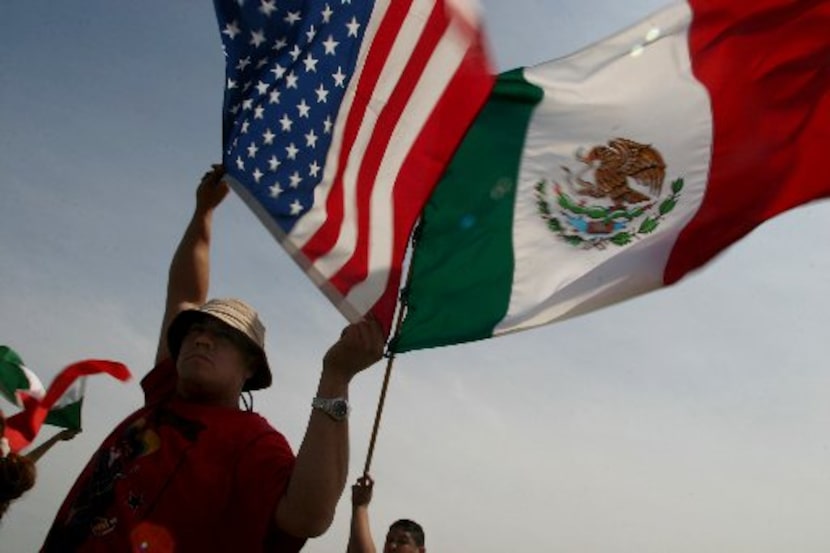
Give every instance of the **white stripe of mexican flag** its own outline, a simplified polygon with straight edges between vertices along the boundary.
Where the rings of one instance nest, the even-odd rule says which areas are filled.
[[[60,398],[50,409],[44,423],[68,429],[81,429],[82,426],[81,415],[82,406],[86,388],[86,377],[80,377],[66,390]]]
[[[688,6],[681,4],[666,9],[625,32],[564,60],[525,70],[525,80],[545,91],[545,96],[535,110],[528,128],[519,174],[513,224],[515,263],[512,290],[507,314],[493,329],[496,335],[580,314],[662,286],[662,271],[677,236],[698,209],[706,187],[712,127],[708,94],[692,75],[685,35],[691,16]],[[664,194],[671,181],[679,178],[684,180],[683,200],[654,231],[625,245],[626,256],[610,241],[629,223],[628,219],[614,220],[614,228],[600,228],[598,233],[585,232],[593,219],[575,210],[556,210],[561,200],[554,189],[557,185],[574,201],[585,200],[585,205],[611,208],[614,203],[579,195],[578,190],[587,188],[576,175],[588,165],[578,160],[579,151],[603,146],[619,137],[656,148],[666,166]],[[552,232],[538,206],[544,201],[564,229]],[[659,216],[658,201],[640,217]],[[654,163],[650,158],[640,165],[634,160],[628,161],[636,168]],[[582,177],[586,182],[599,180],[597,174]],[[673,100],[655,102],[656,94]],[[561,238],[583,239],[578,245]],[[544,183],[544,189],[536,193],[537,183]],[[637,229],[625,227],[630,235]]]
[[[758,0],[750,4],[721,0],[692,0],[668,7],[627,30],[571,56],[531,68],[504,73],[422,213],[423,223],[413,255],[406,317],[393,349],[403,351],[480,339],[572,317],[672,283],[774,215],[805,202],[830,195],[830,172],[824,158],[830,131],[830,3],[816,1]]]

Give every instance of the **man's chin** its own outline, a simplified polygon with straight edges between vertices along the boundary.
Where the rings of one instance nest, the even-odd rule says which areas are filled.
[[[211,400],[217,395],[216,392],[210,384],[196,375],[182,376],[180,373],[177,384],[177,392],[180,397],[189,400],[202,402]]]

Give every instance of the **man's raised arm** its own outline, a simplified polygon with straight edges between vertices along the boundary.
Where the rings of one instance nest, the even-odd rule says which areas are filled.
[[[173,257],[169,271],[165,308],[156,360],[156,364],[170,356],[167,345],[166,334],[169,324],[180,311],[189,307],[203,304],[207,299],[210,271],[210,248],[212,217],[214,209],[218,206],[228,193],[229,187],[222,179],[225,169],[216,163],[203,177],[197,189],[195,210]]]
[[[298,452],[295,466],[287,489],[277,508],[276,520],[279,527],[290,534],[300,537],[312,537],[320,535],[327,530],[333,519],[336,505],[344,489],[348,471],[349,445],[348,424],[346,419],[338,420],[319,409],[313,409],[303,442]],[[348,386],[353,376],[378,361],[382,356],[385,340],[382,328],[378,322],[372,319],[365,319],[345,327],[339,340],[328,350],[323,362],[323,368],[317,391],[318,398],[332,399],[348,397]]]

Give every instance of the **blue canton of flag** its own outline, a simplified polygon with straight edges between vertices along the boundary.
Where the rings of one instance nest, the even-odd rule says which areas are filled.
[[[256,0],[225,2],[217,0],[215,4],[226,58],[226,82],[223,115],[224,162],[226,169],[257,201],[284,233],[289,233],[299,217],[313,206],[314,189],[322,179],[326,156],[332,139],[332,129],[355,65],[373,2],[364,0],[352,1]]]

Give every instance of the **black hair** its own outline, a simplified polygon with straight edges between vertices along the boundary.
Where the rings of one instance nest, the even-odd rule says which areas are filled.
[[[415,542],[418,547],[425,547],[425,535],[422,526],[416,522],[409,519],[399,519],[392,523],[389,528],[390,531],[394,529],[399,529],[408,533],[412,536]]]
[[[0,519],[4,515],[11,502],[33,487],[36,479],[36,470],[35,463],[25,456],[14,453],[10,453],[5,457],[0,458]]]

